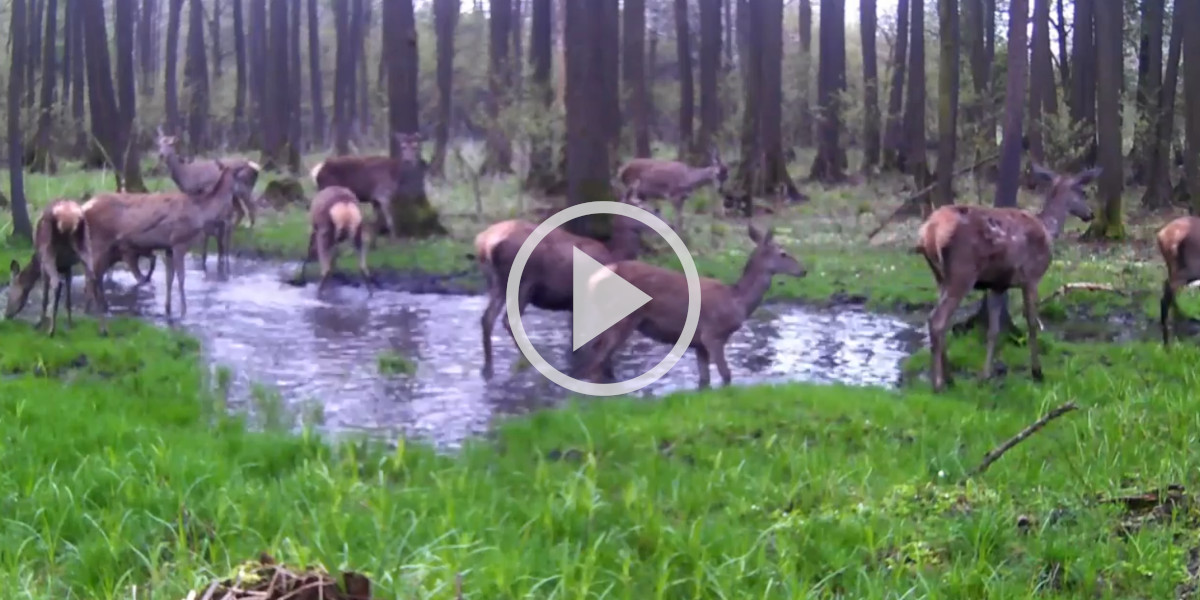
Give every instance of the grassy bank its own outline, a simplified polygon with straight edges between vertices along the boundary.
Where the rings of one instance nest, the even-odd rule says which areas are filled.
[[[1194,507],[1139,517],[1096,499],[1181,484],[1188,499],[1200,487],[1195,365],[1200,352],[1184,344],[1169,356],[1153,344],[1123,346],[1048,344],[1045,385],[1029,384],[1018,347],[1004,353],[1014,373],[1002,382],[981,384],[962,374],[956,391],[938,398],[923,392],[794,385],[677,395],[661,401],[593,400],[505,424],[493,441],[475,443],[453,457],[410,445],[383,452],[360,445],[325,446],[313,436],[249,431],[207,389],[194,342],[168,331],[118,319],[112,340],[100,340],[86,321],[51,341],[20,323],[0,323],[0,458],[4,508],[0,576],[11,598],[129,598],[136,584],[140,597],[174,599],[265,549],[285,561],[363,570],[377,582],[384,598],[451,598],[456,572],[470,598],[901,597],[1168,597],[1189,580],[1189,554],[1200,542]],[[1024,442],[962,488],[956,483],[989,449],[1068,398],[1082,407]],[[966,341],[953,345],[952,357],[964,370],[978,369],[979,345]]]

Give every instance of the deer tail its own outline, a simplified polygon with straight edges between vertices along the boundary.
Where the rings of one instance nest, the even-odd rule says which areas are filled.
[[[310,175],[313,181],[319,185],[317,181],[321,171],[325,165],[324,160],[313,167],[310,171]]]
[[[83,220],[83,212],[80,206],[74,202],[60,202],[52,210],[52,214],[57,228],[60,233],[67,234],[72,234],[78,229]]]
[[[261,165],[256,162],[251,160],[247,160],[247,165],[256,172],[261,173],[262,169]],[[315,174],[314,177],[315,180]]]
[[[335,234],[336,238],[340,239],[345,235],[350,235],[360,227],[362,220],[361,212],[355,203],[347,202],[339,202],[329,208],[329,215],[335,230]]]

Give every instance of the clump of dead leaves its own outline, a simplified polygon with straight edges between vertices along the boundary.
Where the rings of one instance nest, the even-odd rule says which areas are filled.
[[[280,564],[264,552],[257,561],[248,561],[239,566],[233,577],[213,583],[202,590],[192,590],[185,600],[371,600],[371,582],[365,575],[352,572],[341,572],[341,584],[322,568],[310,567],[297,571]]]

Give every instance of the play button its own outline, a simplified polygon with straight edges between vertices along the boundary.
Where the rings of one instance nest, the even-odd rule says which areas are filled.
[[[573,247],[573,263],[572,350],[576,350],[652,299],[652,298],[576,247]],[[595,278],[594,283],[588,284]]]
[[[664,375],[683,357],[696,332],[700,311],[700,280],[693,258],[681,239],[661,218],[639,207],[621,202],[595,201],[571,206],[556,213],[537,226],[519,248],[509,272],[505,299],[506,313],[513,336],[524,358],[537,370],[553,382],[576,393],[595,396],[610,396],[634,392],[656,381]],[[535,248],[553,231],[573,219],[597,213],[608,213],[638,220],[662,236],[680,259],[687,284],[687,309],[680,337],[660,362],[648,371],[632,379],[610,383],[598,383],[580,380],[569,376],[549,364],[532,345],[524,329],[519,310],[518,299],[521,276]],[[576,350],[653,299],[579,249],[572,248],[572,351]]]

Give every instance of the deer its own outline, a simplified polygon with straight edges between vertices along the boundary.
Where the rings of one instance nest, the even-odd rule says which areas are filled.
[[[1061,235],[1069,215],[1089,223],[1094,215],[1086,200],[1083,188],[1094,180],[1101,171],[1098,166],[1075,175],[1062,175],[1035,163],[1031,170],[1040,183],[1048,185],[1041,211],[1037,215],[1021,209],[954,205],[940,207],[931,213],[920,227],[914,252],[924,257],[932,272],[938,287],[938,301],[928,320],[931,354],[931,381],[934,392],[941,392],[952,380],[946,357],[946,336],[949,320],[966,294],[973,290],[985,290],[988,321],[985,362],[981,375],[983,379],[991,379],[1003,299],[1009,288],[1018,287],[1022,290],[1029,349],[1031,378],[1039,382],[1044,380],[1037,347],[1038,319],[1038,287],[1053,258],[1053,241]]]
[[[419,133],[393,133],[399,148],[399,156],[394,158],[387,156],[349,156],[328,158],[314,166],[309,174],[319,190],[332,186],[339,186],[352,190],[359,202],[372,204],[375,210],[377,223],[385,225],[392,239],[398,239],[391,208],[392,199],[406,186],[417,182],[424,185],[424,162],[421,157],[421,146],[424,136]]]
[[[618,183],[627,188],[636,181],[639,185],[639,193],[642,197],[652,199],[665,199],[671,202],[674,209],[675,229],[682,232],[683,222],[682,207],[684,202],[694,190],[707,185],[714,185],[719,192],[728,176],[728,169],[715,151],[710,156],[710,165],[697,168],[682,162],[663,159],[645,158],[635,158],[628,161],[621,166],[617,174]]]
[[[760,305],[776,274],[805,278],[808,272],[800,261],[775,242],[773,228],[764,232],[752,223],[746,232],[756,247],[749,253],[740,278],[731,285],[712,278],[700,278],[700,311],[696,329],[689,346],[695,350],[699,369],[699,388],[710,387],[710,362],[714,362],[725,386],[731,385],[732,375],[725,357],[725,345]],[[598,367],[608,361],[635,331],[659,343],[673,344],[682,336],[688,303],[688,286],[686,277],[680,272],[632,260],[625,260],[606,265],[608,269],[649,296],[651,300],[583,346],[586,356],[578,373],[580,378],[596,380]],[[587,285],[594,290],[599,281],[608,274],[601,272],[593,276]]]
[[[107,334],[105,315],[107,307],[99,281],[111,266],[119,250],[130,249],[141,252],[163,250],[165,255],[167,288],[165,310],[168,320],[171,316],[172,287],[177,277],[180,300],[179,318],[186,317],[186,303],[184,258],[189,246],[205,234],[212,221],[227,213],[232,203],[238,169],[229,167],[218,159],[217,164],[219,176],[210,186],[192,194],[184,192],[132,193],[103,193],[91,198],[82,208],[87,229],[88,289],[100,306],[99,317],[101,334]]]
[[[57,329],[57,318],[64,287],[66,291],[66,309],[68,325],[72,325],[71,290],[72,268],[82,261],[81,257],[86,251],[86,242],[83,210],[77,202],[67,199],[54,200],[44,208],[35,226],[35,250],[24,269],[15,259],[10,263],[11,281],[7,295],[5,318],[10,320],[23,309],[33,288],[39,279],[43,282],[42,317],[34,327],[38,329],[49,323],[47,334],[53,338]],[[53,291],[53,311],[48,314],[51,287]]]
[[[642,252],[642,234],[649,228],[633,218],[613,216],[611,239],[606,243],[572,233],[563,228],[554,229],[533,250],[522,274],[518,295],[518,311],[522,316],[529,305],[551,311],[571,311],[573,287],[572,280],[573,248],[578,248],[600,263],[635,258]],[[515,219],[495,223],[477,234],[474,241],[475,253],[467,257],[475,259],[485,278],[488,303],[481,320],[484,361],[481,371],[485,378],[491,378],[493,371],[492,332],[496,319],[504,308],[509,276],[517,252],[536,227],[534,223]],[[638,187],[635,183],[622,197],[621,202],[641,207],[636,195]],[[504,319],[505,327],[516,345],[509,319]]]
[[[201,250],[201,267],[206,271],[208,241],[211,236],[217,239],[218,267],[228,266],[233,230],[246,216],[252,229],[255,225],[256,215],[251,195],[262,167],[254,161],[238,158],[226,158],[221,160],[222,164],[236,171],[234,198],[231,210],[215,219],[206,231]],[[211,186],[220,174],[215,161],[210,159],[199,159],[185,160],[176,150],[177,137],[165,135],[160,125],[157,130],[159,159],[166,165],[175,184],[183,193],[197,193]]]
[[[1177,218],[1169,222],[1158,231],[1156,236],[1157,244],[1165,264],[1167,272],[1160,301],[1160,324],[1163,344],[1165,348],[1170,346],[1171,330],[1169,322],[1172,309],[1177,314],[1183,314],[1177,302],[1177,296],[1180,289],[1200,279],[1200,219],[1189,215]]]
[[[320,261],[321,277],[317,290],[318,296],[325,289],[336,258],[336,246],[347,241],[351,242],[359,257],[359,268],[370,296],[372,292],[371,276],[367,266],[367,251],[364,241],[363,219],[357,198],[351,190],[340,186],[329,186],[319,191],[310,201],[310,217],[311,231],[307,254],[300,271],[300,278],[315,255]]]

